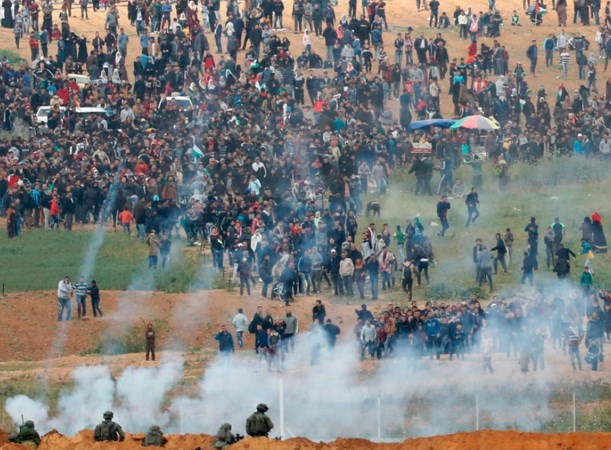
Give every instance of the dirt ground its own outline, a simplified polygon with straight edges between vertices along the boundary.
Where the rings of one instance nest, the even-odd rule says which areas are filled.
[[[525,52],[532,39],[536,39],[540,49],[537,79],[533,79],[531,75],[527,76],[531,91],[535,92],[541,86],[545,87],[549,95],[555,92],[560,82],[557,78],[561,72],[556,60],[555,66],[549,69],[545,68],[542,46],[543,39],[551,33],[558,33],[556,12],[550,9],[541,26],[536,27],[531,24],[523,9],[521,0],[508,0],[496,3],[504,19],[499,42],[507,48],[510,54],[509,66],[512,70],[519,60],[527,67]],[[384,33],[385,47],[391,61],[394,62],[394,51],[393,42],[398,32],[405,33],[410,25],[414,30],[413,37],[417,37],[422,31],[429,40],[434,39],[440,30],[428,28],[428,11],[416,11],[416,0],[387,0],[387,15],[390,32]],[[89,20],[80,20],[80,11],[75,1],[70,24],[78,35],[85,35],[89,40],[93,39],[96,30],[104,30],[105,13],[89,11]],[[119,22],[131,39],[128,46],[127,64],[128,72],[132,75],[132,61],[140,52],[139,41],[134,28],[127,21],[126,2],[121,2],[119,6],[120,18]],[[293,25],[290,13],[292,9],[292,0],[285,0],[284,24],[286,29],[277,33],[282,37],[287,37],[291,42],[291,52],[295,55],[299,55],[303,49],[301,34],[295,34],[292,30]],[[460,39],[455,28],[440,32],[447,41],[450,58],[466,57],[468,41]],[[577,32],[582,32],[591,43],[590,50],[598,55],[594,37],[596,26],[584,27],[570,23],[573,14],[571,1],[569,3],[567,35],[572,35]],[[485,10],[487,3],[483,0],[474,4],[458,0],[441,0],[440,13],[445,11],[450,18],[457,4],[464,8],[471,6],[475,14]],[[1,28],[0,33],[0,48],[16,49],[12,30]],[[569,80],[564,82],[567,89],[574,90],[581,84],[577,78],[577,67],[573,62],[569,71]],[[604,94],[605,80],[609,78],[609,71],[605,72],[604,66],[598,65],[598,89]],[[447,117],[452,113],[450,96],[442,96],[442,111]],[[324,57],[325,53],[323,40],[312,37],[312,44],[315,51]],[[337,21],[348,9],[348,0],[340,0],[336,10]],[[521,18],[522,27],[510,27],[512,10],[517,10]],[[31,54],[25,38],[21,43],[20,55],[29,60]],[[492,44],[493,38],[480,38],[479,43]],[[215,50],[213,35],[209,32],[207,36],[213,50]],[[51,54],[56,54],[56,43],[51,43],[49,47]],[[224,1],[221,7],[221,14],[224,21],[226,8]],[[244,52],[239,52],[238,62],[243,63]],[[442,92],[447,90],[447,82],[442,82]],[[398,105],[396,101],[390,103],[391,109],[395,109]],[[361,2],[357,2],[359,16],[361,12]],[[58,21],[56,12],[54,16],[54,23]],[[217,62],[221,55],[215,54]],[[59,1],[55,6],[59,11]]]
[[[388,450],[450,450],[467,449],[471,450],[484,449],[525,450],[600,450],[611,449],[611,433],[585,433],[551,434],[524,433],[513,431],[482,431],[424,438],[409,439],[401,443],[387,444],[377,444],[361,439],[339,439],[330,443],[316,443],[300,437],[283,441],[273,441],[263,438],[247,438],[231,446],[234,450],[316,450],[365,449]],[[134,450],[141,448],[143,435],[127,435],[126,441],[120,444],[97,443],[93,441],[93,431],[84,431],[69,439],[55,432],[50,433],[43,437],[39,450],[109,450],[113,449]],[[163,447],[170,450],[189,450],[210,448],[213,441],[212,437],[204,435],[167,435],[168,443]],[[16,444],[1,444],[7,440],[0,440],[0,450],[16,450],[30,448]]]
[[[133,332],[134,327],[142,327],[143,340],[145,324],[149,322],[163,323],[165,327],[157,332],[157,348],[181,350],[215,348],[213,336],[222,323],[228,324],[238,308],[243,308],[246,315],[251,318],[260,304],[265,312],[269,310],[274,318],[285,315],[286,308],[282,302],[266,300],[258,295],[241,297],[237,294],[224,291],[203,291],[190,294],[168,294],[161,292],[139,292],[105,291],[101,293],[101,308],[104,313],[104,318],[92,318],[89,304],[86,319],[75,319],[76,305],[73,299],[73,320],[66,322],[57,322],[57,300],[54,290],[22,293],[10,293],[0,301],[0,348],[0,361],[33,361],[93,353],[105,337]],[[358,303],[351,304],[327,304],[327,316],[344,329],[344,321],[354,324],[354,309]],[[311,320],[311,311],[317,297],[299,296],[291,308],[300,320],[300,328],[307,329]],[[246,348],[252,348],[251,338],[249,334],[246,338]],[[258,284],[254,291],[261,290]]]

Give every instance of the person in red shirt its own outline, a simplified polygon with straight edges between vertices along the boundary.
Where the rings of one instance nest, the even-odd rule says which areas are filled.
[[[32,33],[29,40],[29,44],[31,51],[31,57],[32,61],[34,61],[38,58],[39,52],[39,40],[36,34],[37,33]]]
[[[121,224],[123,231],[127,233],[129,237],[130,235],[131,237],[131,231],[130,224],[134,222],[134,218],[128,207],[126,206],[124,210],[120,213],[119,212],[118,218]]]
[[[61,221],[61,217],[60,214],[61,212],[58,194],[54,194],[52,198],[49,211],[51,216],[51,228],[59,229],[59,225]]]

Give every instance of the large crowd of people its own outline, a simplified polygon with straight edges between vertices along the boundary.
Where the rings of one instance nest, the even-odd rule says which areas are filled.
[[[567,155],[608,158],[611,153],[611,99],[600,93],[597,73],[606,71],[611,54],[611,22],[608,2],[602,18],[594,8],[578,10],[575,17],[588,23],[591,12],[594,28],[562,29],[525,49],[529,65],[525,67],[503,46],[500,24],[503,19],[493,0],[487,13],[458,8],[450,16],[436,0],[419,5],[430,10],[430,32],[390,34],[384,0],[364,2],[360,17],[356,1],[350,0],[348,15],[326,0],[228,2],[222,14],[219,0],[202,2],[129,0],[125,18],[114,1],[92,2],[93,14],[105,14],[105,30],[97,30],[93,39],[77,35],[71,27],[72,1],[59,7],[49,0],[3,1],[2,26],[14,30],[16,46],[27,35],[32,62],[0,64],[0,100],[5,137],[0,144],[0,212],[6,216],[9,238],[18,237],[26,228],[71,229],[74,224],[111,223],[131,234],[131,224],[150,249],[149,266],[154,270],[160,255],[165,266],[172,236],[179,225],[191,245],[208,243],[216,270],[233,267],[242,293],[250,294],[251,283],[262,282],[262,296],[277,296],[289,304],[294,294],[320,293],[325,283],[335,295],[357,297],[378,299],[378,290],[394,287],[396,272],[402,272],[402,287],[411,298],[413,281],[429,283],[429,267],[435,260],[432,243],[418,219],[392,230],[387,224],[379,232],[373,224],[359,231],[356,217],[376,207],[362,203],[370,184],[383,195],[392,171],[407,166],[418,180],[416,194],[433,194],[430,185],[435,157],[443,166],[437,194],[463,197],[465,188],[452,180],[452,168],[465,163],[473,166],[473,186],[481,184],[483,160],[478,156],[479,148],[492,160],[503,190],[511,163]],[[458,356],[483,341],[479,320],[488,316],[493,347],[516,351],[512,335],[532,334],[532,351],[539,335],[521,323],[540,316],[527,300],[511,300],[483,309],[476,303],[388,311],[381,321],[363,320],[357,334],[372,357],[405,346],[439,356],[442,349]],[[495,118],[501,128],[484,135],[472,130],[451,131],[428,127],[413,134],[408,125],[416,119],[441,119],[444,91],[451,95],[453,119],[478,114]],[[548,67],[561,64],[563,71],[557,92],[548,92],[536,84],[539,52]],[[473,251],[478,281],[493,283],[489,251]],[[466,54],[448,54],[447,30],[455,26],[469,43]],[[302,34],[302,49],[283,35],[289,8],[294,32]],[[430,144],[431,156],[415,156],[414,144]],[[446,197],[436,209],[442,224],[450,205]],[[535,26],[543,17],[538,2],[530,15]],[[81,19],[89,18],[89,1],[79,1]],[[478,201],[470,196],[469,218],[475,221]],[[319,56],[312,42],[319,37],[327,53]],[[533,261],[524,262],[525,281],[531,278]],[[138,41],[139,54],[128,54],[130,39]],[[567,4],[558,1],[556,6],[560,23]],[[256,332],[262,343],[280,338]],[[520,26],[519,15],[510,25]]]

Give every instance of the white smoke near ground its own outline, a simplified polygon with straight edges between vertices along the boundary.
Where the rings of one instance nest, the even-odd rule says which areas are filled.
[[[219,356],[205,371],[194,395],[176,394],[183,382],[183,361],[179,359],[164,361],[158,367],[128,368],[115,381],[105,366],[81,367],[74,371],[74,387],[60,394],[56,415],[50,416],[46,403],[20,396],[7,400],[6,409],[13,422],[19,423],[22,415],[35,421],[40,431],[46,432],[54,428],[65,434],[71,435],[82,429],[90,429],[100,422],[103,410],[112,409],[116,420],[129,432],[144,432],[152,424],[161,425],[166,433],[215,433],[222,422],[232,423],[235,431],[243,433],[246,419],[259,402],[270,406],[269,414],[276,425],[271,436],[304,436],[316,440],[330,440],[338,437],[397,438],[408,436],[424,436],[475,429],[475,404],[477,395],[482,427],[536,430],[552,416],[548,404],[551,384],[556,378],[550,370],[522,375],[515,361],[496,353],[493,362],[497,370],[494,375],[483,375],[480,355],[468,355],[466,361],[441,361],[399,356],[376,363],[361,363],[357,343],[345,342],[330,352],[320,334],[301,333],[294,352],[288,354],[280,373],[275,364],[269,373],[265,360],[242,354],[226,359]],[[284,430],[280,430],[280,382],[282,378],[285,417]]]

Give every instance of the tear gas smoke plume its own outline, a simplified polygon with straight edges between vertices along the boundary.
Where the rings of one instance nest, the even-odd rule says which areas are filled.
[[[423,436],[474,429],[474,398],[480,394],[480,414],[487,427],[535,430],[551,416],[547,404],[552,373],[540,372],[526,380],[518,378],[516,366],[489,376],[482,375],[480,356],[464,361],[433,361],[405,357],[383,360],[373,373],[362,372],[359,352],[352,343],[345,343],[329,353],[322,335],[308,332],[301,335],[294,352],[287,355],[283,373],[267,373],[265,362],[237,356],[227,362],[221,358],[214,360],[200,380],[197,394],[190,396],[174,396],[170,395],[183,379],[182,360],[165,361],[158,367],[128,368],[114,381],[106,366],[79,367],[73,374],[75,386],[59,395],[58,414],[50,417],[48,407],[44,402],[17,395],[6,402],[6,410],[13,421],[19,422],[22,414],[34,420],[41,431],[46,432],[54,428],[65,434],[73,434],[82,429],[90,429],[100,422],[103,410],[112,409],[118,422],[129,432],[143,432],[152,424],[158,424],[168,433],[214,433],[222,422],[232,423],[236,432],[243,432],[245,420],[259,402],[270,405],[270,416],[276,425],[273,435],[279,436],[279,378],[283,377],[285,417],[284,437],[301,436],[324,440],[340,437]]]

